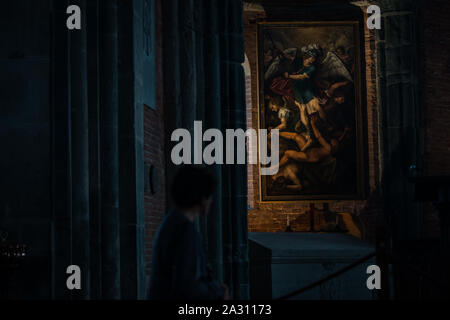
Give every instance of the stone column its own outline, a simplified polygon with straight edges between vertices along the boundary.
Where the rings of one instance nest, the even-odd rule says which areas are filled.
[[[171,135],[174,130],[182,127],[182,115],[181,94],[180,66],[179,19],[179,0],[162,0],[163,28],[164,37],[163,42],[163,74],[164,81],[163,86],[165,123],[166,149],[166,157],[167,161],[166,170],[166,176],[167,186],[169,186],[176,166],[171,162],[171,148],[175,145],[170,140]],[[170,197],[166,197],[168,202]]]
[[[172,22],[164,25],[165,38],[164,45],[164,95],[166,120],[165,124],[167,141],[167,158],[170,159],[171,148],[174,144],[169,140],[173,130],[177,128],[186,128],[192,130],[194,120],[202,120],[204,131],[208,128],[228,129],[239,128],[245,129],[245,93],[244,74],[241,64],[244,60],[242,25],[242,1],[194,0],[168,0],[163,3],[164,20]],[[200,218],[200,227],[207,245],[209,259],[216,276],[228,284],[234,298],[248,299],[247,217],[246,178],[246,165],[216,165],[211,168],[218,179],[218,187],[210,216]],[[175,167],[169,160],[166,179],[170,182]]]
[[[139,299],[143,297],[145,290],[144,204],[144,152],[143,137],[144,127],[143,123],[144,111],[144,90],[148,90],[149,83],[143,81],[143,76],[148,68],[142,68],[144,55],[148,52],[144,43],[144,27],[150,21],[145,21],[151,16],[150,12],[143,13],[144,8],[151,10],[150,6],[144,6],[144,1],[140,0],[132,1],[118,1],[119,37],[119,76],[118,80],[120,89],[119,102],[119,148],[120,152],[119,161],[120,167],[119,171],[120,195],[120,244],[122,249],[120,255],[121,299]],[[153,37],[145,40],[154,41]],[[149,54],[155,54],[153,49]]]
[[[192,28],[195,32],[195,48],[196,70],[196,115],[197,119],[201,119],[203,124],[203,131],[209,129],[206,117],[205,110],[206,93],[205,82],[206,75],[205,70],[205,45],[207,31],[205,28],[205,13],[207,11],[202,0],[194,0],[193,3],[194,8],[192,21],[193,25]],[[199,230],[204,236],[205,247],[208,248],[208,231],[207,224],[208,216],[199,218]]]
[[[197,75],[196,68],[197,64],[196,57],[196,34],[194,28],[194,23],[193,19],[195,10],[193,0],[184,0],[178,2],[179,8],[178,14],[179,20],[179,40],[180,78],[181,84],[180,88],[182,111],[182,127],[187,129],[191,132],[191,136],[194,137],[193,125],[195,120],[203,120],[198,118],[196,113],[197,99]],[[192,148],[194,145],[193,140],[192,142]]]
[[[218,29],[219,6],[218,5],[219,0],[213,0],[209,1],[204,1],[205,21],[203,30],[205,35],[204,44],[205,88],[205,108],[204,112],[205,120],[205,128],[221,128],[222,117],[221,106],[220,79],[220,47]],[[222,165],[213,165],[211,169],[219,181],[210,214],[206,218],[204,235],[207,235],[208,247],[208,255],[209,261],[218,279],[223,279],[223,258],[222,235],[222,185]]]
[[[234,166],[234,173],[235,181],[232,187],[234,196],[235,206],[233,217],[234,239],[234,269],[235,289],[234,296],[238,299],[249,299],[249,272],[248,249],[248,205],[247,196],[248,192],[247,187],[247,164]],[[243,6],[242,1],[231,1],[231,9],[232,43],[231,48],[233,63],[233,69],[231,81],[232,85],[234,112],[234,117],[235,127],[246,130],[246,107],[245,76],[244,69],[242,65],[245,60],[245,43],[243,33]]]
[[[101,155],[101,201],[102,265],[102,298],[107,299],[120,299],[120,230],[119,207],[119,165],[118,114],[119,110],[118,91],[118,0],[109,0],[100,2],[101,35],[100,68],[100,109],[101,115],[100,119]]]
[[[396,0],[394,1],[378,1],[382,14],[382,28],[376,32],[376,40],[378,69],[377,74],[378,80],[379,102],[383,155],[383,191],[387,206],[386,211],[389,215],[395,240],[418,239],[422,233],[423,217],[421,206],[413,203],[413,187],[407,180],[409,165],[422,166],[421,160],[423,151],[420,136],[419,84],[418,63],[418,37],[416,28],[417,22],[417,2],[408,0]]]
[[[420,121],[418,59],[418,37],[416,27],[418,23],[418,2],[410,0],[399,0],[387,1],[375,1],[381,7],[382,22],[381,29],[376,31],[378,94],[379,110],[382,156],[382,190],[384,202],[385,223],[389,232],[390,253],[397,258],[409,256],[410,250],[405,243],[421,239],[423,227],[423,212],[422,205],[415,203],[413,197],[413,184],[408,181],[408,170],[411,165],[422,167],[422,145]],[[402,297],[415,296],[416,283],[410,279],[416,275],[408,271],[407,267],[397,263],[394,267],[395,294]]]
[[[71,217],[72,213],[71,168],[71,104],[70,97],[69,48],[69,32],[67,28],[53,28],[53,61],[52,74],[53,98],[52,109],[53,117],[52,134],[53,138],[52,145],[52,157],[53,161],[52,176],[52,196],[53,200],[52,217],[52,275],[52,298],[61,299],[70,299],[70,293],[66,286],[67,277],[65,270],[72,263],[71,255],[72,228]],[[67,1],[54,1],[53,6],[53,26],[60,25],[65,26],[67,17],[66,10],[68,4]]]
[[[72,264],[78,265],[82,271],[82,281],[81,285],[84,290],[77,290],[73,292],[73,297],[78,298],[89,299],[90,295],[89,240],[89,163],[88,140],[88,100],[87,89],[88,85],[87,80],[87,39],[86,16],[82,15],[81,29],[71,32],[70,37],[70,88],[72,128],[71,134],[72,140],[72,150],[71,154],[72,158]],[[86,13],[86,0],[79,0],[72,2],[80,7],[82,13]]]
[[[247,223],[247,165],[234,164],[222,166],[222,196],[223,248],[224,280],[230,287],[230,293],[234,299],[247,299],[249,295],[248,278]],[[246,128],[245,87],[245,77],[242,65],[244,61],[244,44],[242,18],[242,1],[224,1],[219,4],[219,20],[221,71],[222,130],[231,129]]]
[[[90,254],[90,299],[101,299],[101,211],[100,160],[100,137],[99,132],[100,126],[99,89],[99,0],[91,0],[87,2],[87,14],[83,16],[87,19],[87,24],[88,70],[88,84],[89,134],[89,179],[90,191],[89,198]]]

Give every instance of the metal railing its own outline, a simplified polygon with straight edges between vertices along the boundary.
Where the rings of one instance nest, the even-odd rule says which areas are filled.
[[[276,300],[285,300],[293,297],[311,289],[324,283],[338,276],[359,265],[376,256],[376,252],[372,252],[372,253],[362,257],[345,267],[325,277],[306,286],[300,289],[294,291],[290,293],[277,298],[274,299]]]
[[[279,297],[273,300],[285,300],[291,298],[300,294],[316,287],[326,282],[331,280],[361,264],[372,258],[377,256],[377,252],[376,251],[364,256],[350,264],[335,272],[323,278],[301,288],[290,293]],[[397,263],[406,266],[410,270],[417,274],[421,280],[424,279],[426,280],[435,287],[440,289],[444,292],[449,292],[450,288],[444,284],[430,276],[424,272],[418,269],[411,264],[397,259],[390,255],[386,255],[389,261],[389,264]]]

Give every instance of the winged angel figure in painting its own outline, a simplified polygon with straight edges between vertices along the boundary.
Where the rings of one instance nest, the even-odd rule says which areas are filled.
[[[324,49],[315,44],[311,44],[300,48],[290,48],[283,50],[271,50],[265,60],[266,67],[264,75],[265,97],[267,109],[266,125],[269,130],[276,128],[280,130],[280,151],[281,159],[279,163],[278,173],[272,177],[271,185],[273,190],[290,190],[294,192],[302,192],[306,189],[313,194],[320,188],[323,192],[324,187],[331,189],[336,186],[338,154],[343,151],[342,146],[347,138],[352,136],[354,125],[354,118],[351,95],[353,83],[351,59],[343,48],[338,48],[334,51]]]

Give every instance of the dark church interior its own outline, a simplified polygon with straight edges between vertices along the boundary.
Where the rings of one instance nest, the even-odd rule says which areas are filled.
[[[275,175],[263,175],[262,136],[254,144],[238,143],[235,147],[246,151],[246,162],[195,162],[207,168],[217,181],[209,213],[194,219],[195,227],[202,239],[211,277],[226,285],[230,300],[448,300],[450,296],[450,2],[442,0],[315,0],[17,0],[0,2],[0,28],[0,296],[0,300],[147,300],[154,242],[164,218],[174,205],[170,192],[171,181],[181,164],[174,160],[175,130],[182,128],[193,134],[194,158],[196,123],[201,122],[203,132],[222,132],[224,137],[228,129],[269,132],[269,147],[279,144],[279,162]],[[208,139],[199,140],[204,159]],[[256,163],[247,161],[250,152],[257,156]]]

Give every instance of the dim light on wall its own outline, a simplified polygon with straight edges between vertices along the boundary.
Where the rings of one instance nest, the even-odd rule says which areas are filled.
[[[290,216],[294,216],[299,217],[297,216],[305,215],[305,212],[284,212],[282,213],[286,215],[286,227],[285,232],[291,232],[293,231],[291,227],[291,220]]]

